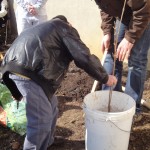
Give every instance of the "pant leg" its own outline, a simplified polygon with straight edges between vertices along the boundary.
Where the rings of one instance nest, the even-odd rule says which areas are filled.
[[[114,61],[112,55],[112,53],[110,52],[108,52],[105,59],[103,66],[108,74],[111,75],[113,71],[113,65]],[[110,87],[104,84],[102,86],[102,90],[109,90],[110,88]]]
[[[111,38],[111,48],[109,49],[109,53],[107,55],[104,63],[104,67],[106,70],[108,74],[112,74],[113,73],[114,63],[114,56],[113,58],[114,52],[114,39],[116,39],[118,33],[118,43],[116,44],[119,44],[122,40],[124,37],[125,31],[127,27],[123,24],[121,23],[120,25],[120,23],[117,19],[116,24],[116,32],[114,36],[114,33],[112,33]],[[115,66],[115,75],[118,81],[117,82],[116,86],[114,88],[115,91],[119,91],[122,92],[122,74],[123,66],[123,62],[119,61],[117,60],[119,59],[116,59]],[[105,85],[103,85],[102,88],[102,90],[108,90],[111,88]],[[118,31],[119,29],[119,33]]]
[[[142,36],[135,44],[131,51],[131,54],[128,63],[129,68],[128,71],[127,81],[125,91],[125,93],[129,95],[135,100],[137,105],[137,109],[140,109],[140,104],[142,97],[144,88],[144,84],[146,76],[147,63],[148,51],[149,49],[150,51],[150,24],[147,29],[145,31]]]
[[[16,84],[18,88],[22,94],[26,102],[26,106],[27,126],[27,130],[26,137],[24,143],[24,150],[46,150],[50,143],[53,143],[54,139],[53,135],[55,129],[58,111],[57,104],[58,104],[57,99],[55,96],[53,96],[50,103],[40,86],[39,86],[31,80],[29,80],[13,75],[12,76],[12,77]]]

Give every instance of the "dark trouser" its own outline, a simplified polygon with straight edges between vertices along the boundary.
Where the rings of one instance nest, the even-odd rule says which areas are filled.
[[[149,25],[139,40],[135,43],[133,48],[132,48],[130,56],[128,60],[128,72],[126,85],[125,89],[125,93],[131,96],[136,102],[137,108],[137,112],[139,108],[140,110],[140,105],[143,93],[144,88],[144,84],[146,76],[147,62],[148,51],[150,48],[150,25]],[[118,91],[122,91],[122,87],[121,83],[123,66],[122,62],[121,62],[117,60],[116,63],[115,74],[118,79],[118,82],[114,90]],[[112,74],[113,66],[113,53],[114,51],[113,46],[108,54],[107,53],[106,59],[104,65],[105,68],[109,74]],[[121,24],[121,26],[118,38],[118,39],[119,44],[124,37],[125,31],[125,29],[128,27],[123,24]],[[102,90],[106,90],[110,88],[104,85]],[[118,30],[119,21],[117,21],[117,28]],[[114,42],[113,39],[111,44],[115,43]]]
[[[54,141],[54,134],[56,123],[58,112],[58,107],[57,109],[58,102],[56,97],[54,95],[52,98],[50,103],[49,101],[40,86],[39,86],[31,80],[23,78],[19,76],[14,75],[10,75],[10,78],[12,78],[16,84],[18,88],[23,96],[23,100],[27,101],[26,102],[26,106],[27,126],[27,130],[26,137],[24,143],[24,150],[47,150],[47,147],[53,143]]]

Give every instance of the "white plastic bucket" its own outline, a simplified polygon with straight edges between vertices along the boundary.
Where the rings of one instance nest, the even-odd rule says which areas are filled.
[[[96,91],[85,96],[84,100],[83,109],[85,113],[85,123],[86,129],[85,142],[86,150],[127,150],[128,148],[130,133],[131,128],[132,124],[133,116],[135,113],[135,101],[129,96],[123,93],[114,91],[112,93],[111,108],[113,111],[108,113],[108,107],[109,95],[109,91]]]

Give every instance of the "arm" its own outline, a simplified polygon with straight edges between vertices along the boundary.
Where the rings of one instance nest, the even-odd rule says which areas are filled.
[[[126,57],[127,60],[130,55],[131,51],[131,50],[134,44],[142,35],[145,29],[150,21],[150,1],[148,0],[147,1],[143,0],[129,0],[127,4],[130,6],[133,12],[133,16],[131,18],[129,25],[129,29],[126,31],[124,39],[122,40],[118,46],[117,51],[117,56],[119,60],[119,61],[123,61]]]
[[[80,39],[76,30],[74,29],[72,29],[68,34],[63,37],[63,41],[72,57],[74,61],[77,66],[78,67],[84,70],[91,76],[98,81],[99,81],[105,84],[108,80],[108,76],[105,70],[102,66],[99,60],[95,55],[91,55],[90,52],[90,51],[86,46]]]
[[[33,6],[35,9],[37,13],[40,9],[41,8],[46,4],[47,0],[37,0],[36,4],[33,5]]]
[[[7,13],[7,6],[8,8],[7,4],[8,6],[7,0],[3,0],[1,3],[1,9],[0,14],[0,18],[4,17]]]
[[[107,84],[108,86],[112,86],[116,84],[117,82],[116,76],[108,75],[105,70],[101,64],[99,60],[95,55],[91,55],[90,52],[90,51],[86,46],[80,39],[76,30],[73,30],[76,32],[73,34],[69,34],[69,36],[64,36],[63,40],[64,42],[64,43],[68,49],[68,50],[73,58],[74,61],[77,66],[82,69],[86,72],[92,77],[96,79],[98,81],[104,84]]]
[[[129,42],[134,44],[136,40],[138,40],[140,38],[144,31],[150,21],[150,1],[148,0],[128,0],[127,4],[130,6],[133,12],[133,15],[130,22],[129,26],[129,30],[125,33],[125,37]]]
[[[109,34],[114,30],[113,27],[114,27],[114,23],[116,19],[108,14],[101,10],[100,13],[102,21],[101,26],[101,27],[103,31],[104,35]]]
[[[38,11],[46,4],[47,0],[37,0],[37,2],[36,3],[32,5],[33,4],[29,4],[27,7],[28,12],[32,14],[33,15],[39,14],[38,13]]]
[[[103,53],[105,50],[109,50],[111,38],[111,35],[114,31],[113,32],[114,28],[113,30],[115,19],[114,17],[113,17],[101,10],[101,13],[100,11],[102,21],[101,25],[102,31],[103,29],[104,36],[102,40],[102,42],[101,49]]]

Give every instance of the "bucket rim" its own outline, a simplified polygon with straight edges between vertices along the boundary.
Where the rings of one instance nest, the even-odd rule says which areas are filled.
[[[136,107],[134,106],[131,108],[122,112],[105,112],[96,110],[92,110],[86,107],[86,104],[83,104],[82,107],[86,115],[87,114],[91,116],[94,116],[92,117],[96,119],[100,120],[98,119],[105,121],[110,121],[108,120],[115,122],[120,121],[118,120],[123,120],[127,118],[128,118],[130,117],[126,114],[131,114],[129,115],[133,117],[135,113]]]

